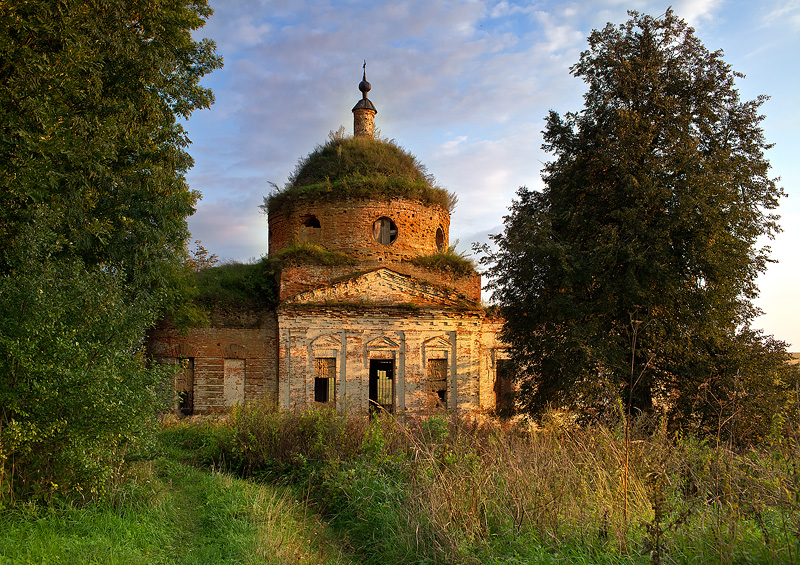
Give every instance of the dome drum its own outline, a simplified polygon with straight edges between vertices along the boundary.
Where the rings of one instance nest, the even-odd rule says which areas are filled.
[[[286,212],[269,214],[269,254],[275,255],[295,244],[302,243],[312,243],[331,251],[344,252],[359,262],[373,263],[396,262],[422,255],[434,254],[446,247],[449,241],[450,214],[438,206],[423,203],[413,200],[399,198],[391,200],[349,200],[329,202],[297,203]]]

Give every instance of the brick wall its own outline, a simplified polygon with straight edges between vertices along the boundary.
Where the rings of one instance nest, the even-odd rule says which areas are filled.
[[[367,269],[366,265],[360,267],[346,266],[333,266],[301,264],[285,266],[281,272],[279,284],[279,298],[282,300],[293,295],[319,286],[328,284],[333,280],[346,276],[359,269]],[[481,295],[481,277],[477,273],[459,277],[443,271],[431,270],[406,262],[385,264],[387,268],[399,273],[411,276],[418,280],[449,288],[455,291],[468,300],[480,301]],[[381,263],[372,263],[373,269]]]
[[[259,313],[259,325],[254,327],[223,326],[218,316],[215,327],[195,328],[183,333],[165,322],[149,334],[148,351],[156,361],[178,364],[180,359],[191,359],[193,366],[193,401],[195,414],[226,409],[226,363],[244,369],[244,400],[264,399],[288,408],[300,408],[314,405],[315,358],[335,358],[336,390],[334,403],[337,408],[365,412],[369,405],[369,373],[371,360],[389,359],[394,372],[393,403],[396,414],[423,415],[437,408],[428,385],[428,360],[444,360],[447,373],[447,408],[461,410],[492,409],[495,404],[495,384],[497,361],[506,358],[505,345],[498,339],[503,320],[487,316],[483,310],[461,312],[444,309],[413,310],[397,308],[284,305],[275,312]]]
[[[497,327],[491,323],[484,327],[484,312],[458,312],[446,310],[411,311],[391,308],[321,307],[285,307],[278,308],[279,332],[279,374],[278,393],[280,405],[287,408],[303,408],[314,404],[314,359],[318,357],[336,357],[336,408],[365,412],[368,408],[370,362],[379,359],[391,359],[394,372],[394,409],[397,414],[421,415],[433,409],[427,381],[427,360],[432,359],[445,359],[447,364],[448,378],[447,408],[469,410],[495,406],[491,394],[494,384],[493,360],[502,344],[497,341],[494,333]]]
[[[354,117],[354,136],[359,137],[365,137],[374,138],[374,119],[376,112],[375,110],[361,108],[353,109]]]
[[[184,333],[164,321],[148,335],[148,353],[157,362],[176,363],[181,359],[193,359],[193,396],[194,412],[204,413],[222,410],[226,407],[225,384],[225,360],[243,360],[244,380],[244,400],[265,399],[273,402],[277,401],[277,320],[274,312],[256,312],[237,315],[228,313],[223,321],[218,315],[212,327],[193,328]],[[238,319],[245,319],[247,327],[225,326]],[[229,362],[229,378],[231,368],[243,364]]]
[[[394,199],[389,201],[373,200],[356,200],[336,202],[295,203],[292,210],[286,214],[274,212],[269,215],[269,253],[275,255],[293,243],[309,239],[309,230],[303,228],[312,216],[319,221],[320,229],[311,236],[314,242],[327,249],[342,251],[363,262],[398,262],[405,258],[435,253],[439,250],[437,246],[437,230],[441,230],[441,243],[448,246],[450,217],[448,212],[439,207],[405,199]],[[397,239],[390,244],[378,243],[373,234],[373,224],[382,217],[390,218],[397,227]]]

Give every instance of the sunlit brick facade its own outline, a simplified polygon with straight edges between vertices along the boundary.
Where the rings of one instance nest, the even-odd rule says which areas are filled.
[[[262,399],[288,409],[324,406],[364,413],[381,410],[400,415],[419,415],[442,409],[468,411],[494,409],[507,386],[497,380],[507,353],[498,336],[503,321],[489,315],[480,303],[481,276],[475,272],[460,275],[415,264],[412,259],[446,250],[449,245],[450,213],[440,206],[406,198],[339,200],[331,197],[287,203],[268,215],[270,256],[299,244],[312,244],[326,251],[342,253],[351,259],[345,264],[330,265],[288,261],[277,276],[278,306],[265,312],[228,312],[215,318],[211,327],[180,332],[165,323],[150,334],[150,354],[161,361],[179,365],[176,388],[183,413],[216,411],[239,402]],[[370,86],[365,77],[359,86],[363,97],[353,110],[356,134],[372,138],[372,119],[377,111],[367,97]]]

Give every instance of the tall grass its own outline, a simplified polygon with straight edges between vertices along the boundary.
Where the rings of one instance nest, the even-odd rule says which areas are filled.
[[[540,431],[469,420],[443,414],[405,425],[390,418],[367,419],[328,411],[280,412],[261,405],[236,410],[227,423],[235,432],[224,456],[245,475],[289,482],[302,491],[365,562],[496,562],[512,559],[535,560],[565,559],[598,562],[792,561],[800,556],[800,487],[797,433],[787,425],[778,426],[769,441],[760,447],[737,453],[691,437],[670,437],[660,430],[646,435],[634,430],[627,453],[623,426],[576,429],[554,427]],[[627,514],[622,480],[628,454]]]
[[[341,564],[353,562],[336,544],[326,525],[286,488],[248,482],[225,473],[199,469],[194,465],[220,467],[221,445],[232,437],[231,427],[215,422],[193,422],[179,426],[170,425],[161,436],[153,458],[130,463],[108,498],[101,502],[81,506],[21,504],[0,514],[0,563],[197,564],[248,563],[271,564]]]
[[[0,562],[173,563],[450,563],[566,562],[611,563],[796,562],[800,554],[800,455],[797,426],[776,418],[771,434],[759,446],[736,452],[716,442],[687,435],[669,435],[655,422],[636,422],[627,443],[624,424],[578,428],[553,418],[544,429],[440,413],[405,424],[389,416],[372,418],[326,410],[280,411],[265,404],[251,404],[218,418],[166,419],[157,443],[138,455],[104,501],[83,507],[19,505],[0,515]],[[623,482],[627,460],[627,490]]]

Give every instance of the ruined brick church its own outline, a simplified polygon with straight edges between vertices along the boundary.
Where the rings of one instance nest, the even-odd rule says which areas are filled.
[[[176,399],[183,414],[219,411],[236,404],[261,399],[287,409],[323,406],[363,413],[380,410],[400,415],[420,415],[439,409],[467,411],[495,409],[506,397],[511,385],[504,373],[506,354],[498,335],[503,322],[480,305],[481,277],[472,267],[466,272],[444,268],[424,259],[445,255],[449,245],[450,207],[439,197],[444,190],[429,186],[430,178],[412,157],[392,143],[374,139],[374,120],[377,110],[367,95],[371,88],[365,74],[359,86],[362,96],[354,108],[354,137],[334,137],[304,160],[292,176],[292,188],[268,201],[269,257],[291,257],[276,272],[278,301],[275,307],[214,317],[211,325],[182,332],[164,322],[149,335],[149,354],[160,362],[179,364],[175,380]],[[386,170],[385,163],[395,158],[407,168]]]

